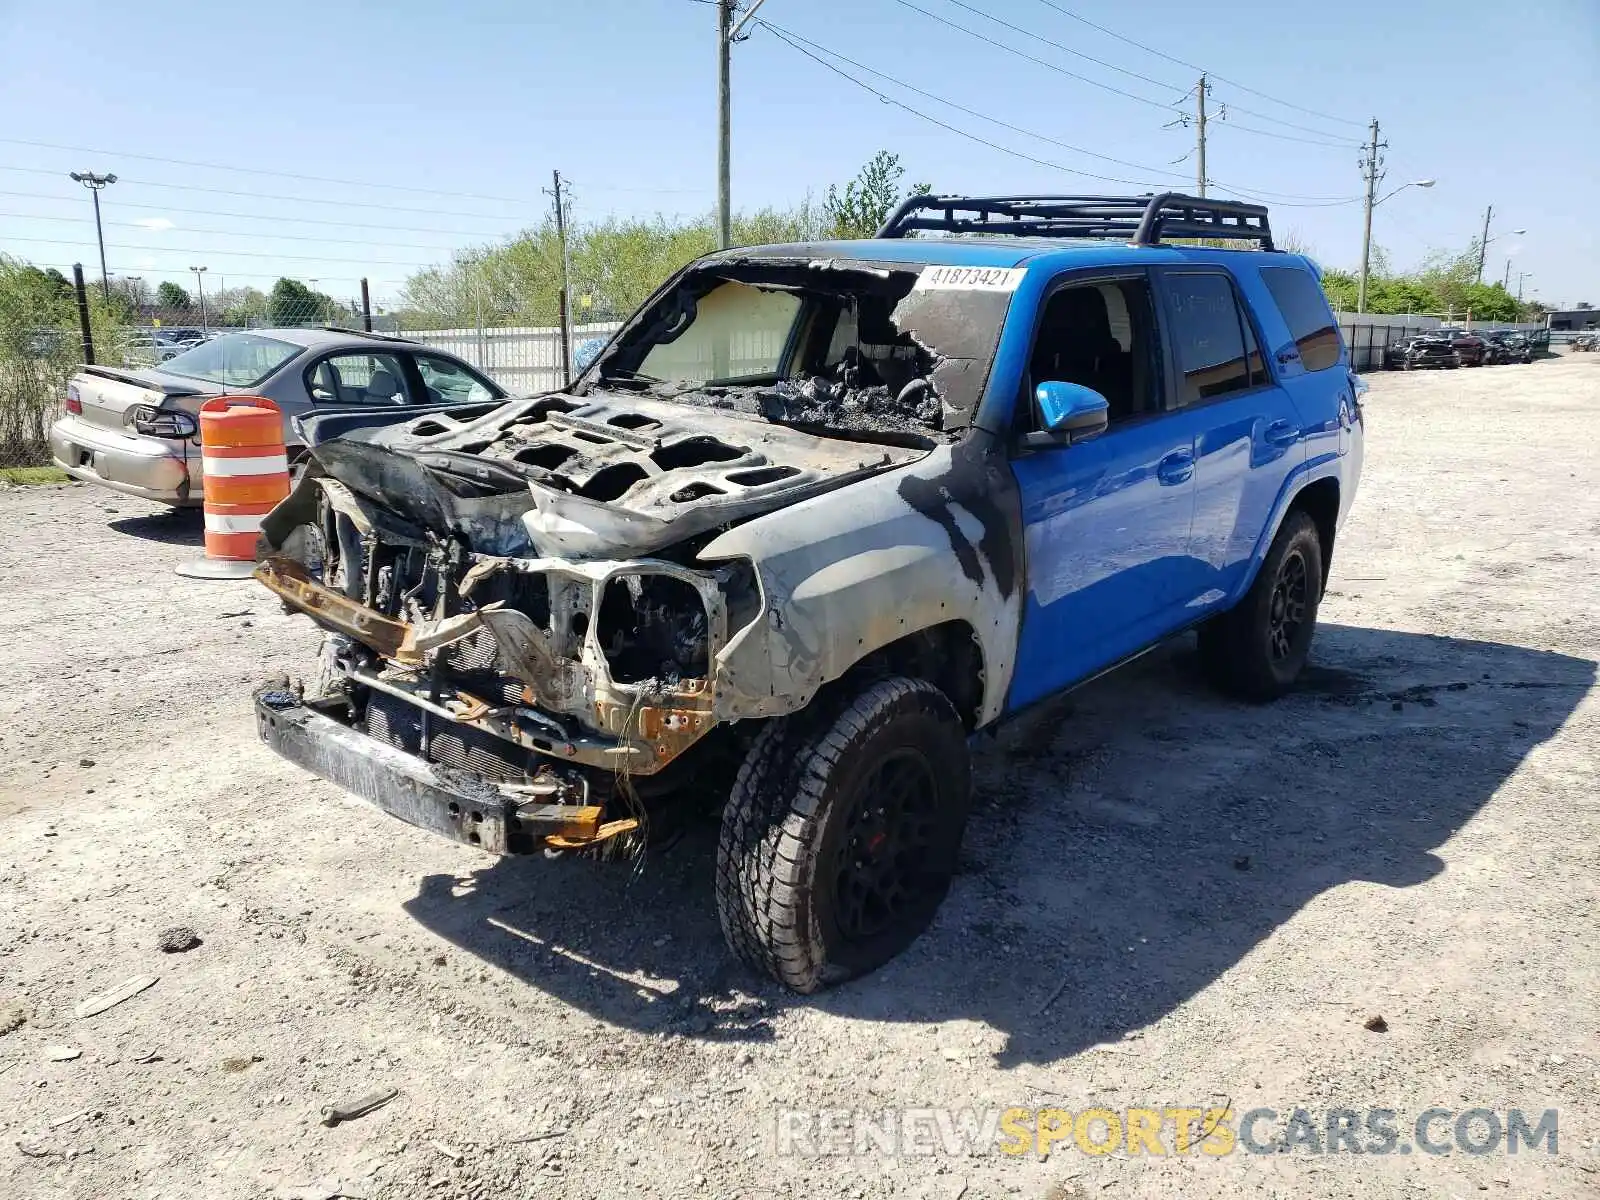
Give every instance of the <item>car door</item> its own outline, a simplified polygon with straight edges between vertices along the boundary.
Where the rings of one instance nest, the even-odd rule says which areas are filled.
[[[1113,664],[1159,637],[1174,619],[1172,605],[1192,567],[1186,560],[1194,500],[1194,435],[1187,421],[1166,405],[1167,384],[1148,273],[1141,270],[1117,275],[1063,278],[1043,303],[1018,414],[1013,468],[1022,497],[1028,588],[1009,706],[1018,708]],[[1037,424],[1032,401],[1034,386],[1053,377],[1099,390],[1109,400],[1106,431],[1074,444],[1028,450],[1019,439]]]
[[[1289,395],[1272,375],[1260,350],[1261,336],[1232,274],[1220,265],[1161,269],[1156,276],[1174,376],[1172,404],[1188,414],[1195,436],[1195,501],[1190,546],[1194,571],[1184,579],[1179,603],[1190,624],[1235,592],[1287,475],[1304,461],[1304,427]]]
[[[305,369],[304,380],[311,407],[319,411],[348,408],[399,407],[417,403],[408,380],[406,365],[397,353],[354,349],[335,352],[318,359]]]

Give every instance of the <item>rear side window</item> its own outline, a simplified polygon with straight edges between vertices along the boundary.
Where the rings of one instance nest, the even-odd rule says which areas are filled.
[[[1309,372],[1322,371],[1338,364],[1340,356],[1340,340],[1338,330],[1321,288],[1308,271],[1288,267],[1263,267],[1260,273],[1296,344],[1302,365]]]
[[[1264,380],[1257,346],[1240,311],[1230,279],[1221,273],[1175,272],[1163,276],[1180,379],[1178,405],[1182,407],[1246,390]]]

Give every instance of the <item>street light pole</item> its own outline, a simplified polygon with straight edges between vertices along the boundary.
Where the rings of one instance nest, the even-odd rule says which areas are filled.
[[[1523,280],[1535,273],[1530,271],[1519,272],[1517,292],[1517,302],[1521,305],[1523,298]]]
[[[109,185],[117,182],[117,177],[113,172],[103,175],[92,172],[71,172],[69,177],[92,191],[93,203],[102,276],[102,287],[104,300],[109,306],[109,281],[105,253],[99,198],[99,192]]]
[[[1366,309],[1371,241],[1372,212],[1377,206],[1410,187],[1431,188],[1437,183],[1435,179],[1415,180],[1404,184],[1381,197],[1374,197],[1377,180],[1382,178],[1376,168],[1382,164],[1376,153],[1380,145],[1377,141],[1378,122],[1374,120],[1371,127],[1372,136],[1364,166],[1369,181],[1365,207],[1364,235],[1358,295],[1358,313],[1364,313]]]
[[[192,266],[188,269],[195,274],[199,299],[203,333],[208,332],[204,293],[203,288],[203,274],[209,269],[205,266]]]

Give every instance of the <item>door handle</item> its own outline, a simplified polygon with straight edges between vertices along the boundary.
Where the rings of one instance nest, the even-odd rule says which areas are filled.
[[[1299,431],[1292,421],[1280,419],[1269,424],[1264,432],[1264,440],[1271,445],[1278,447],[1285,447],[1293,444],[1299,438]]]
[[[1158,463],[1156,473],[1159,481],[1165,485],[1175,485],[1185,482],[1191,478],[1194,470],[1194,458],[1191,450],[1186,448],[1168,453]]]

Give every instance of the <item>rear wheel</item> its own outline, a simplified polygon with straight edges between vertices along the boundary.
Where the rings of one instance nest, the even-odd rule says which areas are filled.
[[[1208,678],[1223,691],[1254,701],[1274,700],[1292,687],[1307,661],[1324,579],[1322,547],[1315,525],[1306,512],[1294,511],[1286,517],[1249,592],[1235,607],[1202,626],[1199,633],[1200,658]]]
[[[970,799],[970,771],[965,730],[945,694],[924,681],[892,676],[873,682],[840,709],[773,720],[761,731],[745,759],[723,817],[717,860],[717,903],[724,936],[741,960],[798,992],[809,993],[875,969],[906,948],[930,923],[953,877]]]

